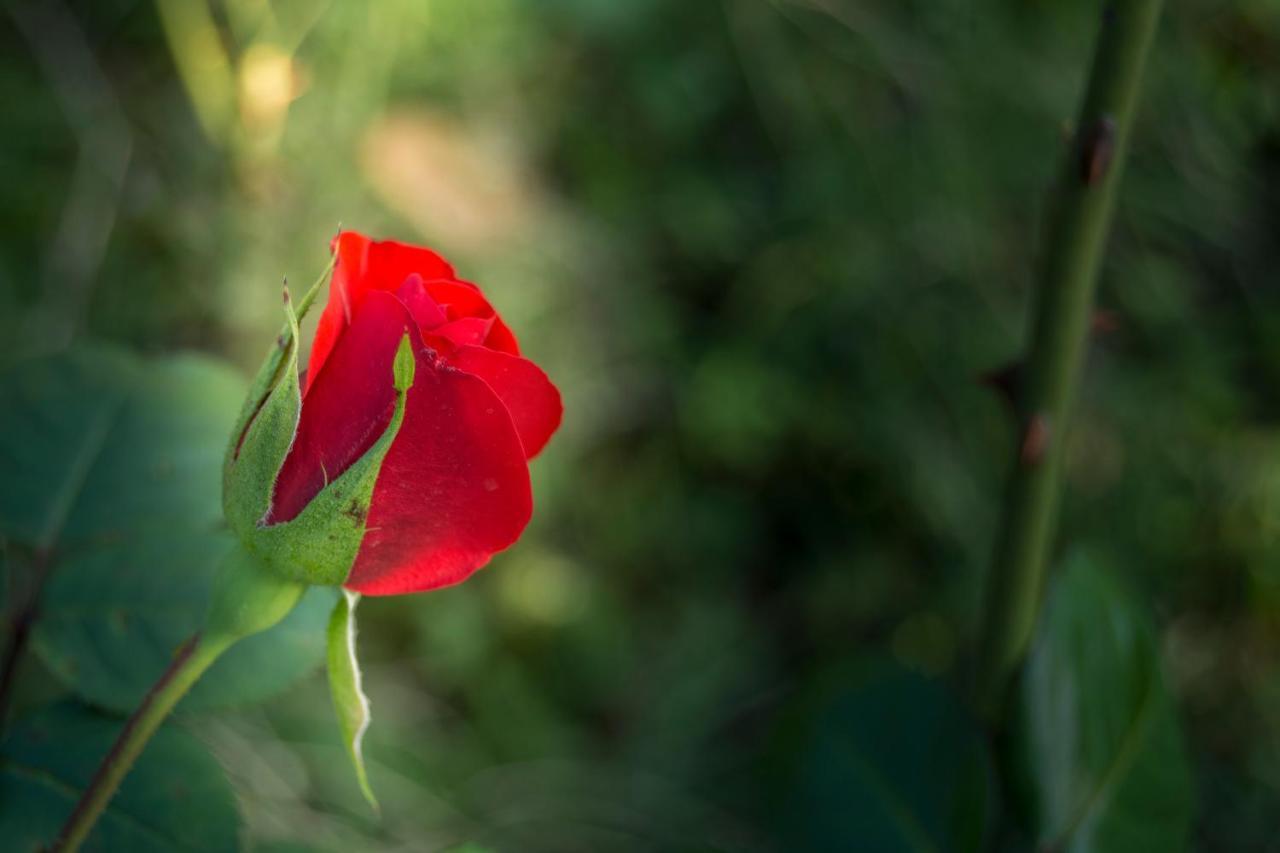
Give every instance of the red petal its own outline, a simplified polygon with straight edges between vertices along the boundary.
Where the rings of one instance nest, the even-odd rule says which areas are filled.
[[[490,318],[495,316],[496,312],[478,288],[473,284],[450,279],[426,280],[425,285],[432,298],[446,310],[450,319],[456,319],[464,317],[477,317]]]
[[[326,369],[312,385],[305,398],[296,436],[277,478],[272,508],[267,523],[287,522],[296,516],[327,483],[341,474],[375,442],[388,423],[394,407],[395,394],[392,379],[393,358],[406,329],[412,325],[403,306],[393,296],[378,294],[368,297],[326,361]]]
[[[480,346],[487,337],[493,324],[493,318],[467,317],[447,323],[431,330],[431,335],[441,337],[450,342],[453,347],[472,346]]]
[[[421,276],[413,273],[400,285],[396,292],[399,299],[405,305],[421,330],[425,333],[447,322],[447,317],[443,309],[428,295]]]
[[[426,286],[433,299],[446,309],[451,319],[471,317],[492,318],[492,325],[487,336],[482,342],[485,347],[519,356],[518,343],[513,333],[474,284],[457,280],[426,281]]]
[[[438,362],[419,350],[415,382],[409,393],[405,421],[384,462],[375,488],[366,534],[346,586],[365,595],[387,595],[423,591],[457,583],[488,562],[492,554],[514,543],[526,525],[533,509],[527,463],[509,413],[483,380]]]
[[[394,406],[391,366],[402,335],[409,330],[418,361],[403,423],[379,473],[367,522],[367,531],[346,586],[363,594],[384,595],[421,591],[460,582],[519,537],[532,512],[528,467],[520,440],[504,405],[484,381],[443,363],[427,350],[407,309],[391,294],[371,293],[334,350],[325,371],[305,400],[297,437],[279,476],[270,524],[294,518],[326,483],[360,457],[385,429]]]
[[[448,358],[449,363],[484,380],[507,408],[518,432],[527,457],[531,458],[541,451],[561,422],[563,410],[560,393],[538,366],[526,359],[478,346],[462,346]]]
[[[441,256],[429,250],[393,241],[373,241],[358,232],[349,231],[338,234],[330,247],[337,257],[330,286],[328,302],[321,316],[311,351],[308,382],[303,391],[308,394],[335,346],[368,293],[377,290],[395,291],[409,275],[416,273],[426,278],[453,278],[454,270]]]
[[[488,348],[518,356],[520,352],[517,340],[513,333],[500,317],[495,317],[494,323],[484,344]]]

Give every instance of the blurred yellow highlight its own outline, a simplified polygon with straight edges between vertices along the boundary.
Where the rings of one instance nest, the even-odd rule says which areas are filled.
[[[263,129],[275,127],[281,123],[290,103],[305,89],[304,81],[291,56],[276,45],[265,43],[250,45],[241,59],[239,67],[239,104],[242,123],[249,129]]]
[[[531,193],[511,157],[494,138],[427,110],[392,110],[369,127],[361,144],[360,163],[362,172],[386,204],[435,242],[465,249],[492,248],[492,242],[510,238],[531,215]]]

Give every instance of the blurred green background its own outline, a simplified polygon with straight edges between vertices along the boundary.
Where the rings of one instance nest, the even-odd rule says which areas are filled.
[[[1097,3],[950,0],[382,0],[366,4],[304,0],[6,2],[0,20],[0,363],[96,338],[157,354],[193,349],[231,359],[247,375],[278,331],[281,276],[302,287],[320,272],[338,226],[434,246],[484,289],[565,394],[565,427],[533,466],[537,512],[524,540],[461,588],[362,603],[360,644],[376,719],[366,749],[386,813],[379,823],[366,812],[347,768],[321,673],[264,706],[187,720],[232,777],[249,841],[263,849],[441,849],[470,840],[499,850],[774,849],[789,811],[785,732],[812,692],[870,655],[955,685],[963,683],[1013,435],[1008,406],[983,377],[1019,355],[1045,200],[1087,69]],[[1100,290],[1100,309],[1070,454],[1061,552],[1087,550],[1151,606],[1195,779],[1194,846],[1209,850],[1277,850],[1280,772],[1280,3],[1192,0],[1169,4],[1152,60]]]

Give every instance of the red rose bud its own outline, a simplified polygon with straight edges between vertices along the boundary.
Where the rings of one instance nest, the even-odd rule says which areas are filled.
[[[377,242],[347,231],[333,240],[334,263],[328,302],[321,316],[304,381],[298,370],[298,319],[286,293],[287,325],[258,374],[234,432],[224,468],[224,504],[228,521],[249,551],[277,573],[313,584],[339,584],[363,594],[384,595],[424,591],[460,582],[517,539],[527,523],[532,509],[527,460],[540,451],[560,424],[562,409],[559,392],[539,367],[521,356],[515,336],[475,285],[456,279],[453,267],[432,251],[391,241]],[[305,315],[315,289],[299,306]]]

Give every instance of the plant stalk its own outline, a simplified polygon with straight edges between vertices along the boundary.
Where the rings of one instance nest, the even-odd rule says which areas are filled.
[[[1017,404],[1020,434],[993,562],[987,579],[974,688],[975,707],[990,722],[998,720],[1010,680],[1025,656],[1037,619],[1047,560],[1056,528],[1068,426],[1092,314],[1100,263],[1112,216],[1147,56],[1157,28],[1163,0],[1110,0],[1104,10],[1087,88],[1072,143],[1060,173],[1047,230],[1045,251],[1038,276],[1029,354]]]
[[[57,853],[74,853],[86,839],[120,784],[154,733],[180,700],[224,651],[233,644],[234,639],[223,635],[205,640],[197,634],[180,648],[170,666],[155,684],[128,721],[68,819],[52,849]]]
[[[204,631],[195,635],[179,649],[168,669],[162,674],[127,722],[66,822],[52,848],[55,853],[74,853],[86,839],[148,741],[181,699],[223,653],[241,639],[260,633],[279,623],[296,605],[307,588],[303,584],[277,576],[264,568],[252,554],[237,545],[226,555],[214,585]]]

